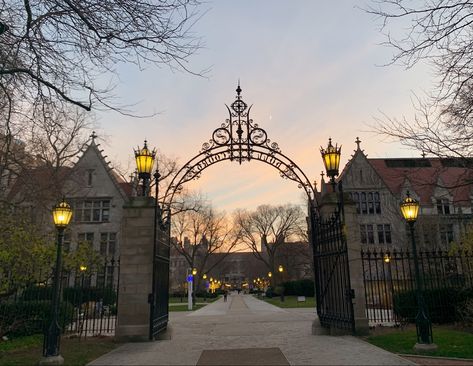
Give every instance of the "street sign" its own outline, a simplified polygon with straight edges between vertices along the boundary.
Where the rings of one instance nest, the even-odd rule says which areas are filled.
[[[188,275],[187,278],[187,282],[193,282],[193,275]]]

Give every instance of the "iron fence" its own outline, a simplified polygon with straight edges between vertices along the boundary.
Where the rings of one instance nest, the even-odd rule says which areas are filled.
[[[412,254],[408,251],[385,251],[384,250],[362,250],[361,254],[362,258],[367,316],[371,326],[382,325],[388,326],[414,322],[417,309],[417,302],[415,294],[415,283],[414,264]],[[466,251],[459,251],[453,254],[445,251],[426,251],[418,253],[418,258],[424,290],[424,296],[431,320],[435,323],[446,323],[458,320],[459,308],[466,299],[473,297],[473,253]]]
[[[62,272],[61,281],[61,297],[59,315],[59,322],[63,334],[71,336],[83,337],[100,335],[107,336],[113,336],[115,331],[118,296],[119,261],[113,259],[105,261],[94,268],[85,268]],[[51,273],[43,275],[37,273],[34,282],[16,289],[4,292],[4,296],[0,298],[0,335],[15,336],[43,333],[49,321],[52,292]]]

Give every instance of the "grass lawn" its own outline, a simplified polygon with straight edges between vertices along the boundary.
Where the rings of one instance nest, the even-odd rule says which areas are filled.
[[[468,358],[473,359],[473,334],[451,329],[447,327],[433,327],[433,334],[434,342],[439,348],[435,351],[425,352],[412,350],[416,342],[416,331],[414,327],[408,329],[402,330],[394,330],[383,332],[384,334],[370,336],[366,338],[367,341],[379,347],[395,353],[414,354],[447,357]]]
[[[297,300],[297,296],[285,296],[284,298],[284,302],[281,302],[281,300],[279,296],[278,297],[268,298],[264,297],[260,298],[273,305],[283,308],[315,308],[315,297],[306,297],[306,301],[304,302],[298,302]]]
[[[93,360],[117,347],[118,343],[113,342],[113,337],[92,337],[83,339],[74,338],[70,339],[66,338],[61,338],[61,349],[60,353],[64,358],[64,365],[85,365]],[[42,356],[42,351],[43,335],[34,335],[0,342],[0,366],[13,365],[36,365]]]

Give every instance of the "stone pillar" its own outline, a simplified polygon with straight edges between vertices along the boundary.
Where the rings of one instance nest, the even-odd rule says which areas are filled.
[[[366,307],[364,281],[361,252],[361,246],[359,226],[356,214],[356,209],[354,204],[347,195],[345,198],[345,227],[347,239],[347,245],[350,276],[351,287],[354,291],[355,296],[352,300],[353,302],[355,326],[355,331],[357,335],[366,335],[369,331],[368,319],[366,313]]]
[[[152,285],[154,225],[154,197],[134,197],[123,207],[123,217],[121,233],[120,254],[120,270],[116,338],[120,341],[149,341],[150,306],[148,302],[148,296],[152,291]]]

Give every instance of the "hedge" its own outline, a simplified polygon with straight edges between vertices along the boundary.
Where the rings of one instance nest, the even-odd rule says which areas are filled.
[[[315,293],[314,282],[309,279],[301,279],[303,280],[290,281],[282,283],[284,290],[284,295],[293,296],[300,296],[313,297]]]
[[[11,337],[27,336],[44,332],[45,326],[49,325],[49,321],[51,312],[51,301],[43,300],[41,301],[24,301],[13,303],[6,303],[0,304],[0,333],[5,334]],[[64,326],[70,324],[73,318],[74,310],[73,305],[67,302],[61,302],[59,310],[59,325]]]
[[[462,305],[469,299],[473,299],[473,288],[462,289],[454,288],[442,288],[440,289],[428,289],[423,292],[425,302],[430,320],[434,323],[442,324],[445,323],[450,323],[461,320],[459,311]],[[418,311],[416,290],[410,290],[395,294],[393,298],[394,304],[394,313],[402,319],[414,322]]]
[[[75,306],[79,305],[86,302],[103,300],[103,305],[111,305],[116,303],[117,299],[117,294],[115,290],[111,288],[100,288],[92,287],[88,288],[74,287],[68,287],[63,289],[63,300],[69,302]],[[50,300],[52,297],[52,289],[50,286],[46,287],[33,286],[24,290],[20,299],[23,301],[33,301]]]

